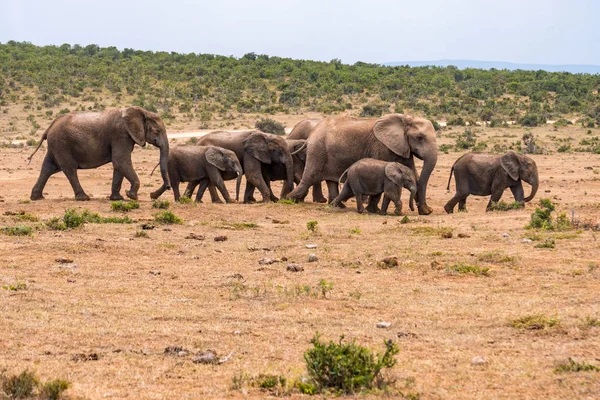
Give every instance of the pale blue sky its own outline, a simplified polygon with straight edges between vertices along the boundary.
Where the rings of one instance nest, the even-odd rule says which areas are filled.
[[[468,59],[551,64],[600,64],[600,0],[426,0],[404,1],[382,0],[252,0],[172,1],[82,0],[0,0],[0,42],[5,43],[9,40],[28,41],[38,45],[67,43],[84,45],[91,44],[148,50],[205,53],[240,56],[248,52],[296,58],[328,61],[336,57],[347,63],[451,59]]]

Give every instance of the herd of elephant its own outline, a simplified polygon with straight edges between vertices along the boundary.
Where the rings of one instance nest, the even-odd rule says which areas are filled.
[[[410,209],[416,201],[419,214],[426,215],[432,212],[426,201],[427,185],[438,158],[435,127],[427,119],[400,114],[388,114],[376,119],[368,119],[334,116],[320,120],[307,119],[297,124],[287,138],[255,130],[236,132],[216,131],[201,137],[196,145],[180,146],[170,150],[165,125],[157,114],[139,107],[130,107],[99,112],[69,113],[56,118],[44,133],[30,160],[46,139],[48,148],[39,177],[31,192],[31,200],[43,199],[43,190],[51,174],[63,171],[72,186],[76,200],[89,200],[78,179],[77,170],[97,167],[112,162],[113,176],[110,200],[123,200],[120,190],[125,177],[132,185],[126,192],[127,197],[137,200],[140,182],[132,164],[131,155],[135,144],[143,146],[148,142],[160,149],[161,187],[150,194],[154,200],[172,187],[176,201],[181,196],[179,186],[181,182],[189,183],[183,195],[190,197],[198,185],[196,201],[200,202],[207,187],[213,202],[220,202],[217,188],[227,202],[233,202],[224,184],[225,180],[236,179],[236,202],[239,198],[241,178],[245,174],[247,183],[243,198],[244,203],[254,202],[253,191],[258,188],[264,202],[278,200],[271,190],[270,181],[284,180],[281,197],[302,202],[312,186],[313,202],[329,202],[335,206],[344,207],[343,202],[355,195],[359,213],[365,211],[363,201],[368,203],[366,211],[385,214],[390,201],[396,205],[395,214],[401,214],[400,192],[403,187],[410,191]],[[454,172],[457,192],[443,208],[450,214],[457,204],[464,211],[468,195],[491,196],[488,206],[499,201],[505,189],[510,188],[517,202],[529,202],[536,194],[539,184],[537,166],[531,158],[512,151],[502,155],[479,153],[468,153],[459,158],[452,167],[447,187]],[[525,198],[522,180],[531,185],[531,194]],[[416,170],[414,156],[424,162],[420,173]],[[321,186],[323,180],[327,184],[328,198],[324,198]],[[383,194],[382,209],[377,206]],[[344,183],[341,193],[338,186]]]

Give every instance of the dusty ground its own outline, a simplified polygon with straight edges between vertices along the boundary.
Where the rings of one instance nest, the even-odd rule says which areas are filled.
[[[29,167],[24,162],[31,149],[0,149],[0,210],[37,215],[41,222],[20,221],[16,216],[0,215],[0,227],[23,225],[35,227],[34,237],[0,235],[0,287],[0,340],[0,369],[12,374],[27,368],[35,370],[42,379],[63,378],[73,383],[67,394],[73,398],[259,398],[270,395],[247,381],[234,388],[234,377],[283,373],[291,382],[306,373],[303,355],[316,331],[334,341],[342,334],[381,352],[384,338],[399,343],[398,364],[386,375],[397,381],[390,389],[390,397],[419,394],[423,399],[507,398],[600,398],[599,372],[553,373],[554,368],[569,357],[600,366],[600,328],[587,325],[586,317],[599,318],[600,260],[599,233],[589,230],[536,234],[524,228],[536,206],[531,202],[524,210],[485,213],[486,198],[468,198],[468,212],[446,215],[442,207],[453,194],[445,190],[450,166],[461,153],[442,154],[427,191],[434,214],[421,217],[406,210],[410,222],[401,225],[399,217],[358,215],[352,202],[347,210],[333,210],[321,204],[259,204],[251,205],[175,204],[170,208],[185,221],[180,225],[160,225],[147,231],[149,238],[134,237],[143,223],[154,222],[149,192],[158,186],[160,178],[147,176],[159,158],[156,150],[135,149],[134,161],[142,182],[140,209],[129,212],[136,224],[87,224],[82,228],[61,232],[45,229],[42,222],[63,214],[66,208],[88,209],[106,216],[121,214],[110,210],[110,167],[80,172],[82,184],[93,200],[78,204],[64,175],[58,174],[46,185],[46,201],[26,203],[44,156],[39,153]],[[540,143],[553,153],[533,156],[540,170],[541,185],[537,198],[550,197],[562,212],[593,224],[600,222],[600,156],[587,153],[554,153],[561,139],[572,137],[573,146],[589,134],[574,126],[556,131],[546,127],[534,130]],[[558,318],[558,325],[541,331],[512,328],[511,321],[534,313]],[[478,138],[492,144],[519,141],[524,129],[486,129]],[[193,354],[211,348],[222,358],[233,352],[227,362],[216,366],[192,364]],[[460,262],[489,269],[489,276],[455,275],[446,269]],[[188,349],[192,354],[181,357],[163,354],[166,347],[175,345]],[[388,269],[379,268],[378,261],[387,256],[398,256],[400,266]],[[556,249],[534,247],[546,237],[556,238]],[[288,257],[286,262],[260,266],[259,259]],[[60,257],[71,258],[77,266],[62,267],[55,260]],[[305,267],[303,272],[286,272],[286,265],[293,262]],[[319,286],[321,279],[334,286],[324,297]],[[438,143],[455,143],[451,133],[444,131]],[[307,221],[318,221],[317,233],[307,231]],[[441,238],[442,228],[451,228],[453,238]],[[380,320],[393,323],[389,329],[375,328]],[[205,240],[185,239],[191,233],[205,235]],[[484,365],[472,365],[473,357],[485,357]],[[308,254],[315,252],[319,262],[307,263]],[[26,289],[14,291],[7,286],[25,283]],[[215,242],[213,237],[227,235],[228,241]],[[523,237],[534,237],[535,241],[522,244]],[[306,244],[317,244],[317,250],[306,249]],[[236,223],[257,223],[255,228]],[[173,200],[168,191],[162,199]],[[503,200],[511,200],[508,190]]]

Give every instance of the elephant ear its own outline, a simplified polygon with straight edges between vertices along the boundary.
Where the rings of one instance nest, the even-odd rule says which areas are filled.
[[[412,123],[412,117],[400,114],[389,114],[378,119],[375,123],[373,130],[375,137],[396,154],[404,158],[408,158],[410,155],[410,148],[407,136],[407,129]]]
[[[388,163],[385,167],[385,173],[386,177],[400,187],[403,187],[405,178],[404,178],[402,170],[400,169],[396,163]]]
[[[244,145],[244,150],[252,156],[257,159],[262,163],[267,164],[271,164],[271,157],[268,149],[268,145],[263,133],[259,132],[252,133],[243,141]]]
[[[146,136],[144,127],[144,123],[145,115],[140,107],[130,107],[123,110],[121,114],[127,131],[130,136],[134,141],[138,145],[143,147],[146,142]]]
[[[205,155],[206,159],[209,163],[217,168],[222,171],[227,171],[228,167],[226,161],[227,156],[219,147],[211,146],[206,150]]]
[[[514,181],[519,180],[519,171],[520,163],[519,156],[515,151],[510,151],[501,157],[501,166]]]

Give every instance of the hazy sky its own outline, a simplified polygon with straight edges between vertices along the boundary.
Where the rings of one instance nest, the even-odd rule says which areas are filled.
[[[336,57],[347,63],[459,59],[555,64],[600,64],[600,0],[416,0],[412,1],[388,0],[216,0],[206,1],[178,0],[162,1],[95,0],[0,0],[0,42],[5,43],[9,40],[28,41],[38,45],[67,43],[84,45],[93,44],[123,48],[218,54],[240,56],[248,52],[296,58],[328,61]]]

